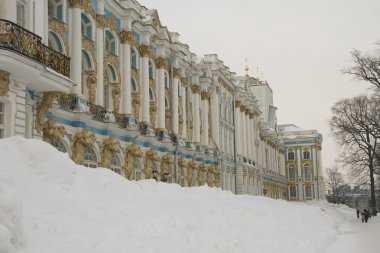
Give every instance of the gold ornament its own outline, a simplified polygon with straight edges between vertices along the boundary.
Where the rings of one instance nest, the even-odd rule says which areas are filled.
[[[153,58],[153,54],[151,49],[149,45],[147,45],[143,44],[139,46],[139,50],[141,58],[142,57],[146,57]]]
[[[9,90],[10,78],[10,73],[2,70],[0,70],[0,96],[7,96]]]
[[[125,164],[124,169],[126,178],[130,180],[132,179],[133,166],[134,166],[135,159],[141,158],[142,156],[142,152],[140,148],[137,144],[133,143],[126,149],[124,158],[125,160]]]
[[[116,154],[119,150],[120,152],[120,142],[111,135],[112,136],[110,136],[102,142],[100,150],[101,157],[101,161],[100,166],[106,168],[111,168],[112,157],[115,152]]]
[[[144,171],[145,179],[151,179],[152,177],[153,164],[160,161],[160,158],[157,152],[157,151],[152,148],[151,149],[145,152],[144,163]]]
[[[157,110],[157,108],[156,103],[152,103],[150,107],[150,118],[151,122],[153,125],[154,126],[156,122]]]
[[[137,121],[139,119],[140,107],[140,97],[139,93],[135,93],[133,96],[132,103],[133,101],[133,108],[134,112],[133,112],[135,117],[136,117]]]
[[[120,100],[121,93],[120,86],[119,84],[115,84],[112,90],[113,107],[113,111],[118,113],[119,112]]]
[[[63,139],[66,132],[64,126],[58,126],[56,125],[56,121],[53,119],[49,119],[49,120],[45,122],[43,128],[42,127],[43,137],[43,141],[47,142],[51,144],[52,143],[54,139]]]
[[[42,100],[38,103],[37,108],[37,110],[35,124],[36,129],[38,133],[41,133],[41,131],[43,127],[45,118],[45,114],[53,104],[54,100],[58,99],[62,94],[61,92],[44,92]]]
[[[159,57],[155,59],[156,68],[159,69],[167,69],[167,63],[166,59],[162,57]]]
[[[181,79],[181,75],[182,77],[181,73],[181,69],[177,68],[173,68],[173,79]]]
[[[160,167],[160,177],[162,182],[164,179],[164,174],[169,174],[169,167],[174,164],[174,161],[172,155],[168,154],[167,154],[162,157]]]
[[[86,148],[94,148],[96,139],[95,140],[95,135],[90,133],[87,128],[83,128],[81,131],[76,134],[71,142],[72,158],[73,161],[79,165],[82,165],[84,160],[84,156]]]
[[[193,186],[192,185],[193,177],[193,173],[196,168],[196,163],[194,159],[192,159],[192,160],[188,162],[187,167],[187,173],[186,171],[187,177],[187,182],[189,187]]]
[[[95,103],[96,96],[97,82],[97,76],[95,72],[94,71],[90,71],[88,75],[86,85],[87,83],[88,95],[90,103]]]

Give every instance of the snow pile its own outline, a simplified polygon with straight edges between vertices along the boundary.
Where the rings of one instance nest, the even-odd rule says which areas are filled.
[[[31,253],[71,253],[168,252],[209,252],[322,252],[329,243],[336,239],[340,225],[349,217],[355,215],[353,210],[342,207],[334,207],[324,202],[296,203],[274,200],[262,197],[238,196],[214,188],[204,187],[182,188],[175,184],[157,183],[153,180],[130,182],[109,170],[101,168],[93,169],[75,165],[67,156],[48,144],[35,140],[27,140],[16,137],[0,141],[0,253],[26,252]]]

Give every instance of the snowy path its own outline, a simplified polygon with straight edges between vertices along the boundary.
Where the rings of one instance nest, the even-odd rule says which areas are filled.
[[[331,247],[327,249],[326,253],[333,253],[342,252],[347,253],[370,252],[379,252],[380,246],[380,215],[369,220],[368,223],[361,223],[361,220],[359,219],[352,220],[343,225],[340,229],[340,235],[335,243],[333,243]]]

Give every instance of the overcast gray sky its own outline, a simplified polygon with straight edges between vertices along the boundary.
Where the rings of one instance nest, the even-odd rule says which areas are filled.
[[[369,52],[373,51],[375,42],[380,41],[380,0],[375,0],[255,0],[137,0],[148,8],[157,8],[163,26],[167,26],[169,30],[180,34],[180,41],[189,45],[192,52],[201,55],[215,52],[223,62],[239,75],[244,75],[244,59],[248,58],[251,75],[256,75],[256,65],[259,65],[259,71],[269,83],[274,92],[274,104],[278,107],[277,115],[279,124],[293,123],[304,129],[316,129],[323,134],[322,158],[324,168],[332,166],[337,155],[335,144],[329,134],[328,119],[331,115],[330,108],[338,99],[365,93],[368,86],[353,81],[351,77],[342,75],[340,71],[343,67],[350,66],[350,51],[354,48]]]

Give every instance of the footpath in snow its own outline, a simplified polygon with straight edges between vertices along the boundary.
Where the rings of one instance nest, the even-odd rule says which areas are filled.
[[[342,226],[339,230],[339,236],[336,242],[332,245],[328,249],[326,253],[335,253],[342,252],[346,253],[375,252],[380,252],[380,217],[376,216],[368,220],[368,223],[362,223],[360,219],[353,219]]]
[[[329,205],[325,202],[295,203],[262,197],[236,196],[231,193],[214,188],[202,187],[182,188],[175,184],[156,183],[153,179],[136,182],[126,180],[110,170],[101,168],[93,169],[75,165],[67,155],[59,152],[52,146],[41,141],[15,137],[0,141],[0,253],[125,253],[176,252],[185,253],[211,253],[215,252],[230,253],[238,252],[263,253],[289,252],[294,253],[323,253],[338,238],[344,239],[343,232],[352,230],[339,227],[354,215],[354,211],[345,207]]]

